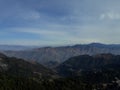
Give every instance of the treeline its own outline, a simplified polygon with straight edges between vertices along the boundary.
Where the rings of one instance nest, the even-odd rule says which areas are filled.
[[[79,77],[64,78],[52,79],[53,78],[45,79],[39,79],[32,77],[27,78],[23,77],[12,76],[4,74],[0,74],[0,90],[120,90],[119,83],[117,83],[116,79],[110,77],[115,77],[111,75],[114,75],[106,72],[102,73],[98,72],[96,73],[90,72],[88,73],[84,73],[84,75]]]

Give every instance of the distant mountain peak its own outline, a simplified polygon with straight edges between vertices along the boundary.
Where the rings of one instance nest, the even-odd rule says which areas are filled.
[[[94,47],[106,46],[106,44],[98,43],[92,43],[88,44],[78,44],[74,45],[74,47],[87,46],[96,46]]]
[[[94,42],[89,44],[87,45],[105,45],[105,44]]]

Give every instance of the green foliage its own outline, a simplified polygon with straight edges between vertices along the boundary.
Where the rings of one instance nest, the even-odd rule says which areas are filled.
[[[101,72],[96,73],[91,72],[87,73],[83,73],[80,77],[62,78],[52,79],[53,78],[45,79],[47,78],[43,79],[39,79],[32,77],[24,78],[26,77],[21,77],[15,76],[17,77],[13,76],[4,74],[0,74],[0,90],[95,90],[93,89],[100,90],[120,90],[120,88],[116,82],[111,82],[114,81],[115,81],[115,79],[110,77],[114,77],[114,76],[112,73],[110,76],[109,72],[105,72],[99,73]],[[103,85],[106,84],[106,86]]]

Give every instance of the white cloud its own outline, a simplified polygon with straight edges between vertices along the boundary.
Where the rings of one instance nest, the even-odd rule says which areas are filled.
[[[54,30],[46,29],[32,28],[12,28],[12,31],[24,33],[29,33],[39,35],[43,35],[50,36],[48,35],[53,36],[51,35],[56,36],[61,36],[67,34],[65,32]]]
[[[102,19],[103,21],[103,19],[116,20],[120,20],[120,13],[112,12],[107,12],[109,13],[104,13],[100,15],[100,19]]]

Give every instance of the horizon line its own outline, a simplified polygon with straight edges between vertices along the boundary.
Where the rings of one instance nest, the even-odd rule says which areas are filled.
[[[63,44],[59,45],[61,44],[58,45],[58,44],[44,45],[33,45],[19,44],[0,44],[0,46],[22,46],[25,47],[23,46],[28,47],[26,46],[31,47],[54,47],[65,46],[69,46],[82,45],[86,45],[93,44],[97,44],[110,45],[120,45],[120,43],[108,43],[96,42],[92,42],[90,43],[81,43],[71,44],[73,43],[69,44]]]

